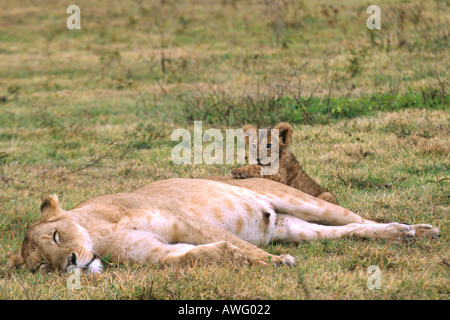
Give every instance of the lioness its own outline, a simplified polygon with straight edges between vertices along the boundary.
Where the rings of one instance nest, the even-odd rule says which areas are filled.
[[[30,270],[66,270],[73,265],[90,272],[99,272],[102,268],[100,257],[108,256],[111,261],[121,262],[127,260],[159,264],[202,264],[217,263],[294,265],[296,259],[289,255],[272,255],[257,247],[266,245],[273,241],[290,242],[329,239],[347,236],[403,241],[426,236],[439,236],[439,230],[429,225],[408,225],[396,223],[378,224],[365,219],[346,209],[314,197],[290,187],[268,179],[253,179],[237,180],[230,178],[218,178],[219,181],[196,179],[172,179],[155,182],[132,192],[100,196],[86,201],[67,211],[60,207],[57,196],[43,196],[40,219],[28,229],[20,251],[9,255],[9,264],[23,267]],[[239,181],[242,187],[231,185]]]
[[[324,189],[306,174],[295,157],[289,150],[289,145],[294,131],[289,123],[281,122],[274,127],[267,128],[267,136],[263,141],[259,141],[259,135],[256,135],[257,144],[249,147],[249,138],[244,139],[248,147],[255,149],[258,155],[257,164],[251,164],[247,166],[236,168],[231,171],[231,176],[236,179],[255,178],[265,178],[280,182],[316,197],[334,204],[339,204],[334,195]],[[264,165],[260,163],[259,154],[259,146],[262,145],[267,148],[267,156],[270,157],[272,147],[271,138],[273,129],[277,129],[279,133],[279,168],[277,173],[273,175],[262,175],[261,170]],[[244,132],[251,130],[257,133],[258,129],[249,124],[247,124],[242,128]]]

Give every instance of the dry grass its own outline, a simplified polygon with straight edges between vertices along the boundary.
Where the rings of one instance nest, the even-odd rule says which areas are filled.
[[[440,150],[449,146],[449,115],[442,111],[415,110],[389,114],[381,113],[376,117],[351,120],[324,126],[298,126],[294,134],[292,151],[301,156],[305,169],[336,194],[343,205],[361,213],[365,218],[412,223],[429,223],[441,228],[442,236],[439,240],[427,240],[402,245],[353,239],[305,243],[297,245],[273,245],[267,249],[275,254],[288,253],[298,258],[298,266],[291,268],[225,267],[167,268],[138,265],[106,265],[106,271],[100,275],[82,275],[80,290],[68,291],[66,284],[69,275],[61,274],[41,275],[2,267],[1,296],[6,299],[272,299],[446,299],[448,295],[448,240],[449,212],[448,176],[449,166],[448,153],[429,151],[430,145]],[[202,177],[212,174],[222,174],[226,169],[220,166],[175,167],[170,160],[170,150],[165,142],[148,149],[131,150],[127,153],[119,143],[108,146],[99,146],[95,156],[84,156],[92,146],[87,144],[77,147],[80,156],[75,161],[53,160],[46,163],[42,160],[26,164],[12,160],[23,152],[31,158],[34,145],[15,142],[11,149],[9,160],[3,164],[3,171],[9,181],[4,183],[0,197],[4,214],[1,223],[1,255],[4,265],[7,253],[18,248],[26,227],[38,217],[39,194],[55,192],[59,194],[64,208],[69,209],[79,202],[99,194],[132,190],[154,180],[172,177]],[[404,128],[416,128],[416,132],[427,132],[429,144],[412,144],[416,133],[400,138],[392,131],[392,123]],[[365,272],[370,265],[378,265],[382,271],[382,289],[371,291],[365,286],[369,275]],[[121,129],[111,131],[103,129],[103,135],[120,141]],[[62,148],[57,150],[60,157],[64,158],[75,151]],[[66,137],[66,142],[70,145],[75,137]]]

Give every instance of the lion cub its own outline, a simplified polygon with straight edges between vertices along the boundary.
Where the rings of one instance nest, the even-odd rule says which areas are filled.
[[[293,132],[292,126],[287,123],[282,122],[274,127],[267,128],[267,137],[265,141],[267,150],[267,155],[270,156],[271,143],[269,131],[275,129],[279,129],[279,167],[278,172],[274,175],[261,175],[261,169],[264,165],[260,163],[258,158],[258,164],[253,164],[243,167],[236,168],[231,171],[231,176],[236,179],[242,179],[256,177],[270,179],[287,185],[316,197],[334,204],[339,204],[334,196],[321,187],[303,171],[298,161],[289,150],[289,145]],[[254,129],[257,134],[257,129],[248,123],[243,128],[244,132]],[[259,139],[257,136],[258,145],[252,145],[253,149],[259,150]],[[249,146],[249,139],[247,136],[245,142]]]

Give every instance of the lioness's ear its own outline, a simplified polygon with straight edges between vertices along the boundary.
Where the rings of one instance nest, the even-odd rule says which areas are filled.
[[[7,266],[12,267],[16,266],[17,267],[22,267],[25,263],[24,259],[23,259],[20,250],[19,252],[15,252],[8,254],[7,259]]]
[[[251,124],[248,124],[244,125],[242,129],[243,129],[244,135],[247,131],[251,130],[254,130],[254,132],[257,136],[258,133],[257,129],[253,126]],[[247,133],[245,136],[245,142],[248,147],[249,144],[249,136]]]
[[[50,220],[58,214],[58,213],[61,209],[59,206],[58,198],[56,194],[52,195],[45,195],[41,197],[41,201],[42,201],[40,208],[41,212],[41,219],[44,220]]]
[[[283,122],[278,123],[273,129],[278,129],[279,131],[280,142],[280,146],[287,146],[290,142],[293,133],[293,129],[290,124]]]

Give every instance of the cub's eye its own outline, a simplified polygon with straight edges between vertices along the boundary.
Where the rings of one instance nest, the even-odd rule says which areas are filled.
[[[257,146],[256,144],[252,144],[251,148],[252,146],[252,149],[256,150]]]
[[[53,240],[55,243],[59,243],[59,235],[57,231],[55,229],[55,232],[53,234]]]
[[[267,147],[266,145],[267,149],[271,148],[271,144],[269,144],[271,143],[267,144]]]

